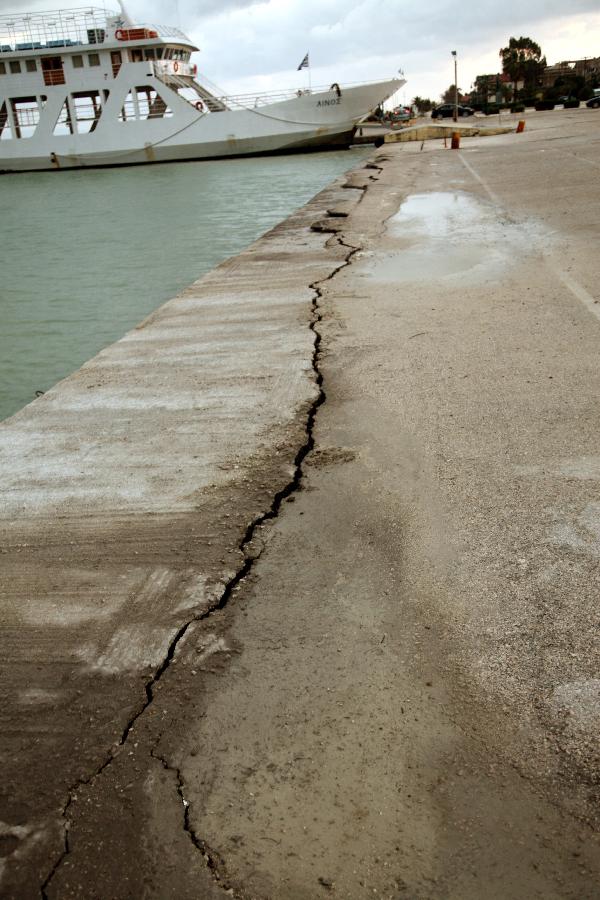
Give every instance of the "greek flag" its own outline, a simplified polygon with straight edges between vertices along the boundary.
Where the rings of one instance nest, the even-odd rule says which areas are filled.
[[[303,69],[304,68],[308,68],[309,66],[309,53],[307,53],[304,57],[297,70],[299,71]]]

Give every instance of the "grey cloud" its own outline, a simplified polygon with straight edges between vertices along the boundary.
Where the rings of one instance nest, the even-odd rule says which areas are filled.
[[[126,6],[133,14],[134,10],[141,18],[149,19],[165,24],[172,22],[178,17],[183,25],[190,21],[195,21],[221,13],[228,10],[239,9],[252,6],[255,0],[180,0],[176,5],[170,0],[154,0],[154,2],[144,4],[124,2]]]
[[[258,74],[286,70],[309,49],[315,65],[337,61],[347,63],[370,56],[402,59],[406,54],[444,52],[450,46],[468,50],[477,44],[496,41],[499,49],[512,34],[528,33],[535,39],[535,22],[564,15],[564,3],[560,0],[535,0],[527,5],[511,0],[502,5],[495,3],[459,5],[449,0],[438,0],[425,4],[411,0],[367,0],[352,5],[345,0],[301,0],[283,5],[278,11],[276,4],[249,8],[235,16],[235,40],[230,40],[225,27],[226,15],[216,14],[205,19],[196,18],[191,25],[205,51],[207,63],[216,65],[222,77],[233,76],[237,73]],[[570,16],[587,10],[597,12],[597,0],[574,0],[569,9]]]

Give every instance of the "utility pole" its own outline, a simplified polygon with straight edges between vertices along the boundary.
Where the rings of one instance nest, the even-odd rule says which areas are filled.
[[[452,49],[451,53],[454,58],[454,86],[455,90],[454,111],[453,118],[454,122],[458,122],[458,97],[457,74],[457,51]]]

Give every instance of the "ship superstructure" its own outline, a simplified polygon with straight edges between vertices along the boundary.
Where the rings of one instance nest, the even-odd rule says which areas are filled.
[[[135,24],[121,5],[120,13],[89,7],[51,12],[0,16],[0,171],[22,171],[145,163],[172,160],[201,159],[348,145],[360,120],[405,83],[399,79],[346,87],[335,84],[326,89],[227,97],[199,74],[190,56],[198,49],[181,30],[150,24]]]

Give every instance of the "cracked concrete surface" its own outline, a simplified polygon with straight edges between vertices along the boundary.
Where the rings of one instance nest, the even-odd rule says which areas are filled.
[[[27,824],[11,827],[2,875],[8,897],[52,893],[52,882],[70,854],[70,816],[81,789],[91,786],[132,742],[132,733],[155,698],[156,691],[190,625],[226,604],[232,590],[253,565],[253,535],[298,484],[300,463],[310,448],[313,418],[322,396],[314,361],[319,345],[314,329],[318,288],[309,286],[345,266],[348,253],[339,242],[328,248],[323,237],[312,236],[308,226],[342,195],[337,183],[234,260],[228,261],[183,293],[38,401],[0,426],[3,473],[3,604],[5,684],[14,691],[3,710],[5,775],[2,808],[6,819]]]
[[[145,380],[168,422],[175,416],[174,464],[183,470],[147,481],[147,466],[173,437],[144,448],[148,419],[136,425],[126,401],[114,424],[87,443],[62,433],[44,468],[30,458],[14,464],[14,486],[37,471],[32,493],[11,496],[11,575],[21,592],[4,605],[31,639],[48,630],[56,647],[34,643],[32,662],[9,660],[15,710],[49,710],[38,722],[4,732],[15,772],[31,774],[44,752],[57,754],[27,785],[21,776],[1,838],[6,847],[3,888],[11,896],[106,897],[248,898],[383,897],[416,900],[600,898],[597,731],[600,675],[597,641],[598,321],[594,309],[599,264],[588,251],[598,234],[598,191],[586,176],[600,161],[593,117],[585,111],[537,115],[527,134],[475,140],[458,153],[431,146],[387,147],[369,164],[175,301],[168,340],[182,340],[187,372],[155,376],[141,346],[116,347],[120,378],[127,359],[142,366],[132,396],[140,410]],[[89,501],[87,456],[114,466],[114,446],[133,424],[132,448],[119,448],[124,466],[99,524],[81,511]],[[181,317],[214,309],[228,292],[198,393],[187,390],[197,348]],[[64,411],[78,416],[104,362],[93,362],[55,394]],[[254,402],[252,422],[235,419],[235,384]],[[76,682],[83,695],[70,719],[60,704]],[[250,278],[254,303],[242,309],[231,300],[233,289],[247,291]],[[36,403],[13,433],[34,435]],[[103,391],[93,414],[116,405],[113,394]],[[132,583],[125,566],[134,555],[143,576]],[[58,524],[55,540],[46,544],[49,509]],[[65,731],[61,744],[49,727],[52,711]],[[60,592],[64,572],[84,590]],[[218,379],[211,372],[213,355],[227,360]],[[557,173],[558,155],[577,162]],[[140,341],[153,343],[151,316]],[[186,457],[197,440],[198,470]],[[269,282],[264,308],[258,285]],[[43,569],[60,554],[49,579]],[[104,544],[110,516],[116,531]]]

